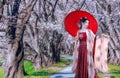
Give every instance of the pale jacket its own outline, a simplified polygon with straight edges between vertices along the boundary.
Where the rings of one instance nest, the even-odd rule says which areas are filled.
[[[96,61],[94,62],[95,68],[104,73],[107,72],[108,72],[107,60],[108,46],[108,42],[110,41],[110,37],[108,35],[102,34],[96,37],[96,39],[95,53],[94,59]]]

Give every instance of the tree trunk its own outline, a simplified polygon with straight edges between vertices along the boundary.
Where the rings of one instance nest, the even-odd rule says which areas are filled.
[[[22,67],[23,63],[23,58],[24,54],[23,49],[23,41],[22,39],[24,31],[24,28],[20,29],[15,27],[17,26],[12,24],[13,23],[15,24],[17,21],[17,16],[19,8],[20,0],[14,0],[14,4],[12,6],[14,7],[10,7],[12,5],[8,5],[10,8],[9,9],[8,17],[9,16],[12,18],[9,18],[10,25],[8,26],[7,33],[8,46],[8,50],[7,61],[3,64],[5,73],[5,78],[23,78],[23,67],[22,69],[23,65]]]
[[[9,49],[8,47],[9,54],[7,56],[7,60],[3,65],[3,66],[5,73],[5,78],[23,78],[23,55],[24,57],[23,46],[22,39],[19,40],[21,41],[17,41],[16,38],[12,44],[9,44]]]
[[[37,32],[33,37],[32,34],[32,33],[36,33],[32,31],[27,28],[26,29],[27,31],[25,32],[31,31],[29,32],[30,38],[30,40],[27,39],[28,40],[23,43],[25,43],[24,51],[25,49],[25,60],[28,60],[32,62],[34,66],[35,71],[37,71],[42,68],[47,66],[47,67],[54,63],[59,62],[60,60],[60,44],[63,37],[63,35],[59,33],[57,32],[59,31],[46,29],[44,31],[44,28],[41,32],[40,30],[38,34]],[[38,38],[37,35],[38,37],[41,33],[40,32],[44,33],[44,36],[43,34],[42,39]],[[33,45],[34,42],[34,46],[33,46],[28,42],[31,41]],[[26,38],[24,39],[26,40]]]
[[[51,52],[53,52],[52,55],[53,62],[59,62],[60,60],[60,43],[62,39],[63,35],[62,37],[62,34],[60,34],[56,31],[53,31],[53,38],[51,44]]]
[[[6,62],[3,65],[3,66],[5,73],[5,78],[24,78],[23,67],[23,59],[24,55],[23,44],[23,36],[25,29],[25,25],[30,16],[31,12],[36,1],[36,0],[31,1],[31,2],[26,8],[22,10],[20,14],[18,15],[19,6],[20,2],[20,0],[15,0],[14,3],[13,7],[9,13],[11,15],[12,13],[12,20],[11,18],[9,19],[10,25],[9,24],[7,32],[8,46],[8,51],[7,49],[8,54],[6,58],[7,58]]]

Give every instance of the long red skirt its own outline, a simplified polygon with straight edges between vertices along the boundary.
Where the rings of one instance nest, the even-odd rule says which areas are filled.
[[[78,58],[78,62],[76,72],[75,78],[88,78],[88,70],[87,57],[87,45],[80,45],[79,50]],[[95,71],[95,77],[93,78],[98,78],[96,70]]]
[[[80,45],[79,48],[78,61],[76,72],[75,78],[88,78],[88,70],[87,57],[87,45]]]

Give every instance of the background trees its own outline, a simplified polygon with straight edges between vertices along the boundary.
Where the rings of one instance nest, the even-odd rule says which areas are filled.
[[[59,61],[60,57],[60,53],[63,54],[67,53],[72,54],[74,39],[65,31],[64,26],[64,19],[66,15],[72,11],[77,10],[84,10],[89,12],[94,15],[97,20],[99,24],[99,29],[97,34],[105,33],[109,35],[110,35],[111,39],[110,41],[108,58],[110,63],[119,64],[120,66],[120,46],[120,34],[119,36],[120,30],[120,0],[0,0],[0,36],[1,40],[0,44],[0,57],[4,59],[5,58],[6,60],[3,65],[4,68],[8,67],[8,71],[7,69],[5,69],[6,77],[11,78],[19,78],[16,76],[20,75],[24,75],[21,73],[17,73],[22,71],[21,67],[22,69],[23,58],[32,62],[36,71],[43,67],[45,67]]]

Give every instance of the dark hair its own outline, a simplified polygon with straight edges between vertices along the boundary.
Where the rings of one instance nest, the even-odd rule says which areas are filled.
[[[82,27],[82,23],[85,23],[88,19],[86,17],[82,17],[81,19],[80,17],[80,23],[79,21],[80,26],[80,30]]]
[[[80,22],[86,22],[88,19],[86,17],[82,17],[80,20]]]

